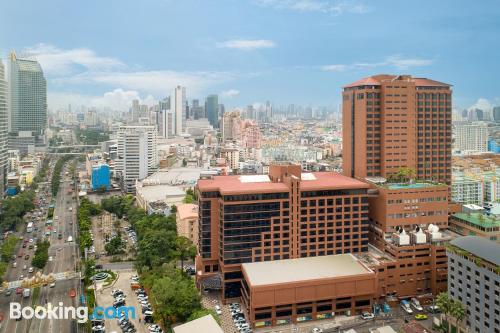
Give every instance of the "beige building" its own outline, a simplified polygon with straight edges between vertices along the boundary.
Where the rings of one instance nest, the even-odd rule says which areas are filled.
[[[198,245],[198,205],[192,204],[182,204],[177,207],[177,213],[176,217],[177,225],[177,231],[179,236],[183,236],[191,240],[194,244]]]
[[[223,331],[214,318],[210,315],[206,315],[206,316],[199,318],[181,325],[174,327],[173,330],[174,333],[193,333],[197,332],[210,333],[223,333]]]

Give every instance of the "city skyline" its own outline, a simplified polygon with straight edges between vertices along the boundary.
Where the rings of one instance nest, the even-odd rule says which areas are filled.
[[[197,1],[176,1],[146,2],[139,8],[129,1],[121,4],[91,2],[84,8],[52,1],[51,5],[31,3],[32,11],[27,13],[16,3],[6,3],[2,21],[20,33],[3,35],[2,56],[12,49],[36,56],[47,76],[49,107],[53,110],[69,104],[127,109],[132,99],[139,98],[147,103],[164,98],[177,85],[187,86],[187,99],[204,97],[213,93],[220,95],[220,101],[230,107],[271,100],[274,104],[339,105],[341,97],[338,92],[343,85],[358,78],[383,73],[400,73],[433,78],[453,85],[456,108],[473,106],[479,99],[482,105],[497,105],[500,101],[493,82],[499,51],[492,47],[498,28],[494,26],[494,19],[500,9],[493,1],[490,6],[477,6],[463,2],[460,6],[447,2],[434,4],[431,12],[418,4],[401,5],[393,1],[378,3],[355,1],[344,2],[321,0],[292,1],[274,0],[250,1],[217,1],[209,6]],[[121,17],[133,19],[142,24],[129,24],[130,19],[110,20],[112,9]],[[56,16],[59,23],[49,26],[42,21]],[[19,10],[23,10],[23,22],[13,20]],[[157,24],[160,17],[168,17],[168,24]],[[249,20],[237,19],[242,12]],[[27,33],[37,26],[36,33]],[[468,78],[481,77],[480,81]],[[480,55],[481,61],[473,61]]]

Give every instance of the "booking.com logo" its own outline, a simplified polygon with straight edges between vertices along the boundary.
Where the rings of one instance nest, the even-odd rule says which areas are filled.
[[[123,316],[127,318],[135,319],[136,315],[135,308],[131,306],[127,307],[123,306],[117,308],[111,307],[104,307],[96,306],[90,316],[88,307],[84,306],[75,307],[71,306],[66,306],[60,301],[57,307],[49,303],[45,306],[37,306],[35,309],[29,306],[23,307],[19,302],[10,302],[9,315],[11,319],[17,319],[21,318],[26,319],[30,319],[34,318],[43,320],[44,319],[71,319],[76,320],[80,323],[84,323],[90,320],[114,319]]]

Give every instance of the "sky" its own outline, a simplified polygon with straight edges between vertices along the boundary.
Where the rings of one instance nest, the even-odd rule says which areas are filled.
[[[91,0],[79,1],[57,0],[4,1],[0,13],[0,53],[4,60],[12,49],[20,55],[34,56],[41,63],[48,82],[49,108],[56,109],[71,104],[126,109],[135,97],[149,104],[168,95],[176,85],[186,85],[188,99],[203,98],[210,93],[219,94],[221,102],[230,107],[268,101],[276,105],[296,104],[317,106],[322,105],[337,106],[340,102],[342,86],[366,76],[383,73],[427,77],[453,85],[455,108],[500,105],[500,23],[500,2],[495,0],[473,1],[464,0],[416,1],[386,0],[142,0]]]

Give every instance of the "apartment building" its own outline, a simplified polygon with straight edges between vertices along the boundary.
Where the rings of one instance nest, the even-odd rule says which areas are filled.
[[[458,122],[454,124],[453,134],[454,138],[454,149],[458,150],[463,153],[467,153],[468,152],[473,153],[488,152],[488,127],[487,123],[483,122]]]
[[[453,174],[453,178],[451,186],[451,198],[453,202],[464,204],[474,204],[479,206],[483,205],[484,201],[483,182],[479,177],[473,177],[465,175],[461,173]]]
[[[479,236],[493,241],[500,242],[500,218],[499,218],[481,213],[455,213],[450,217],[449,226],[450,229],[459,234],[465,236],[471,235],[472,236]]]
[[[460,329],[460,332],[495,333],[500,331],[500,253],[500,244],[493,242],[481,237],[473,236],[467,236],[453,240],[447,250],[449,271],[448,272],[448,293],[450,297],[461,302],[466,310],[466,318],[464,322],[469,329]]]

